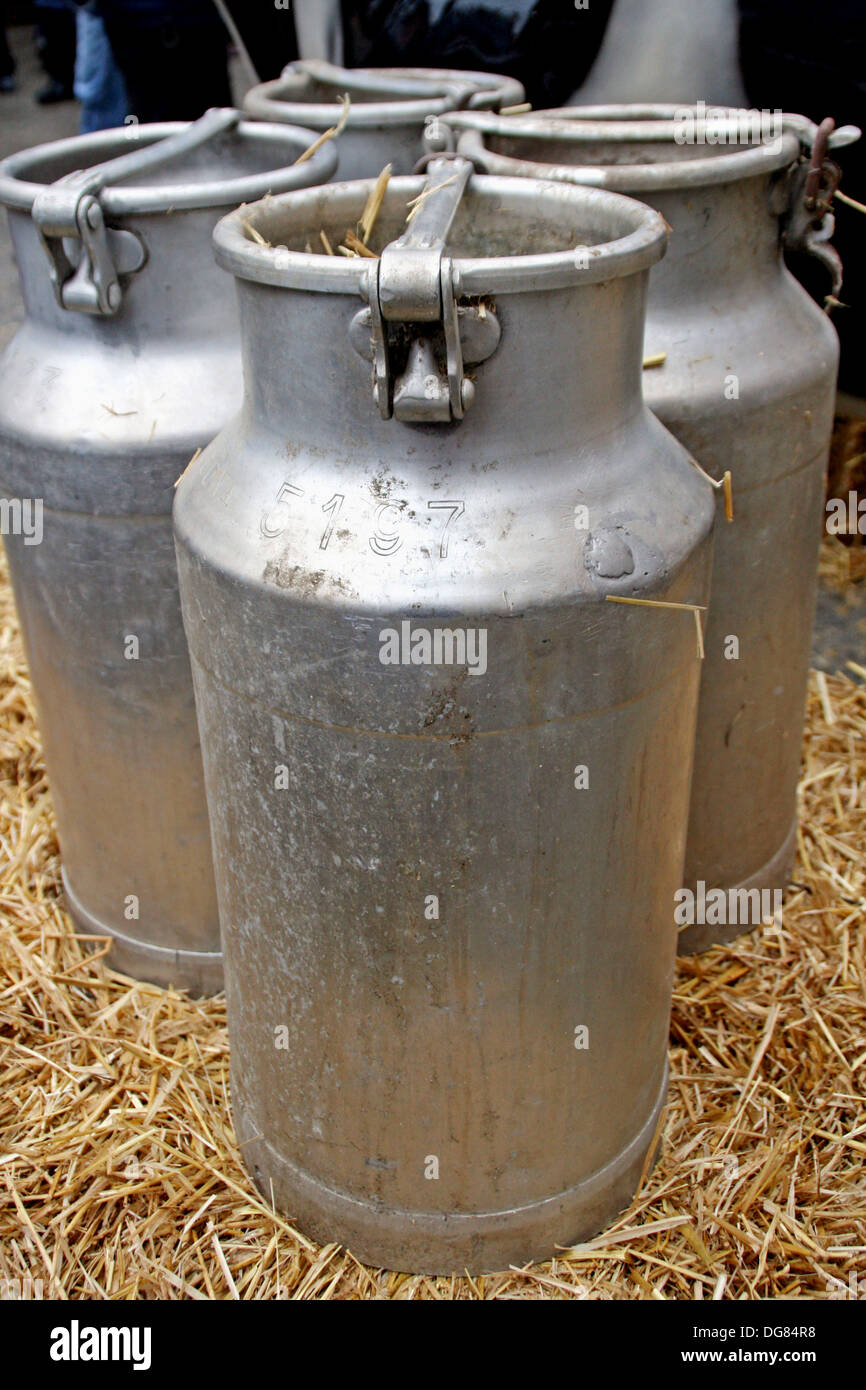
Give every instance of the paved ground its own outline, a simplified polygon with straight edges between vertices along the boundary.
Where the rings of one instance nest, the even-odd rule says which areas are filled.
[[[0,95],[0,157],[43,142],[77,133],[78,109],[76,102],[41,108],[34,100],[34,94],[44,81],[29,28],[13,28],[8,34],[18,65],[18,88],[12,95]],[[815,665],[827,671],[841,669],[850,660],[866,666],[866,582],[862,582],[842,596],[825,590],[820,592],[814,640],[813,660]],[[21,322],[22,312],[17,276],[4,219],[0,228],[0,350]]]
[[[0,94],[0,158],[24,148],[78,133],[78,105],[73,101],[43,108],[34,101],[34,94],[46,81],[36,55],[32,32],[29,27],[16,27],[8,31],[8,38],[17,63],[17,88],[13,94]],[[0,230],[0,349],[6,344],[21,320],[22,310],[17,277],[4,216]]]

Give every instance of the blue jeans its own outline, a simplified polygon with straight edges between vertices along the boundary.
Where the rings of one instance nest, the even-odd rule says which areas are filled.
[[[80,129],[81,134],[123,125],[129,106],[123,77],[115,62],[101,17],[86,8],[79,8],[76,15],[77,35],[74,92],[81,104]]]

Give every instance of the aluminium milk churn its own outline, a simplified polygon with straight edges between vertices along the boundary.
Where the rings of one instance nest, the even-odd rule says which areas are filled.
[[[345,113],[341,99],[348,94],[350,103],[338,144],[338,178],[347,179],[376,176],[388,162],[396,174],[409,174],[424,152],[422,138],[437,116],[453,108],[498,109],[523,103],[525,94],[521,83],[510,77],[491,73],[431,68],[343,68],[317,58],[289,63],[279,78],[253,87],[244,98],[244,110],[254,118],[270,122],[285,121],[322,131],[339,127]]]
[[[196,448],[205,445],[238,406],[242,389],[236,308],[212,255],[211,234],[217,219],[240,202],[329,177],[336,161],[329,146],[298,168],[290,167],[313,139],[311,132],[245,122],[228,110],[210,112],[194,125],[137,125],[44,145],[16,155],[0,164],[0,200],[8,209],[27,317],[0,360],[0,488],[10,517],[37,514],[40,527],[5,527],[5,541],[35,692],[57,820],[67,901],[82,932],[114,939],[109,963],[127,973],[203,993],[222,988],[219,932],[193,695],[179,603],[170,518],[174,484]]]
[[[697,950],[750,929],[778,909],[795,853],[796,798],[824,499],[824,476],[832,427],[838,344],[833,326],[784,266],[782,242],[810,251],[827,264],[833,296],[839,292],[841,266],[828,240],[833,228],[828,206],[840,172],[826,157],[829,122],[819,130],[801,116],[740,111],[719,112],[718,119],[691,108],[626,106],[546,113],[512,120],[458,113],[449,118],[460,148],[485,171],[591,184],[634,195],[660,211],[671,227],[669,254],[651,276],[645,350],[652,365],[643,372],[646,403],[716,480],[732,474],[734,519],[716,530],[712,591],[703,667],[683,894],[675,909],[681,926],[680,949]],[[829,135],[829,145],[848,143],[860,133],[848,126]],[[712,890],[720,890],[711,909],[701,908]]]
[[[370,1263],[417,1271],[484,1270],[553,1254],[554,1244],[594,1233],[630,1201],[663,1102],[675,932],[669,903],[681,876],[699,668],[694,613],[641,602],[706,603],[714,500],[710,487],[640,400],[646,269],[663,254],[666,232],[657,213],[611,194],[511,179],[470,178],[468,162],[435,159],[422,178],[393,178],[370,240],[377,258],[306,255],[321,228],[334,246],[361,218],[372,180],[301,192],[222,220],[215,234],[219,262],[237,276],[246,366],[245,407],[183,478],[174,511],[184,619],[193,663],[226,961],[235,1127],[254,1180],[318,1240],[339,1240]]]

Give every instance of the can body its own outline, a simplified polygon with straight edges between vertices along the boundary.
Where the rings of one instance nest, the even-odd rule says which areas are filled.
[[[839,341],[832,324],[786,269],[779,253],[777,224],[769,206],[769,180],[752,179],[735,188],[705,189],[699,198],[685,194],[656,194],[654,204],[679,232],[670,267],[660,266],[648,316],[646,353],[666,352],[665,366],[644,372],[646,402],[711,474],[720,479],[728,468],[733,478],[734,522],[717,526],[712,595],[707,625],[707,656],[702,675],[684,884],[692,892],[722,888],[735,920],[686,923],[680,935],[680,950],[700,950],[753,928],[776,909],[792,871],[796,848],[797,792],[824,507],[825,476],[833,419]]]
[[[698,671],[693,615],[607,603],[608,592],[703,603],[708,577],[712,497],[675,442],[641,406],[639,377],[645,270],[602,283],[489,294],[502,327],[500,347],[478,371],[475,403],[462,421],[438,427],[379,420],[371,408],[369,366],[346,349],[355,296],[239,280],[247,397],[242,415],[217,438],[179,486],[174,508],[181,591],[194,674],[225,946],[235,1128],[255,1181],[318,1240],[340,1240],[367,1262],[424,1271],[489,1269],[552,1254],[554,1245],[594,1232],[630,1201],[665,1095],[669,1006],[675,939],[669,904],[681,872]],[[493,236],[500,218],[534,227],[521,240],[566,245],[585,204],[511,180],[473,180],[456,238]],[[326,211],[301,197],[275,201],[274,235],[291,245]],[[356,220],[370,187],[336,184],[328,229]],[[382,220],[399,227],[421,180],[392,179]],[[531,385],[543,344],[547,375],[543,394]]]
[[[662,362],[644,371],[644,398],[653,411],[715,479],[732,474],[734,521],[717,527],[712,589],[701,687],[684,884],[696,909],[701,894],[720,889],[727,896],[723,913],[713,907],[710,921],[691,920],[687,900],[678,914],[681,950],[699,950],[742,933],[777,911],[794,862],[796,831],[796,797],[822,524],[825,472],[832,426],[839,343],[833,326],[787,270],[780,251],[787,181],[799,157],[798,140],[787,132],[762,147],[678,143],[677,122],[652,118],[653,108],[609,107],[606,123],[599,108],[584,122],[579,112],[539,113],[509,130],[510,122],[463,132],[458,143],[483,168],[538,177],[544,166],[555,179],[590,183],[628,193],[660,211],[672,229],[669,253],[651,275],[645,348],[648,359]],[[704,132],[693,118],[690,139]]]
[[[174,484],[194,452],[212,438],[241,398],[237,315],[208,245],[214,223],[234,199],[221,205],[111,217],[113,248],[121,258],[136,244],[146,248],[146,263],[124,283],[123,303],[112,317],[73,312],[56,302],[45,252],[26,203],[26,178],[46,179],[130,149],[129,132],[105,132],[16,157],[16,175],[3,183],[26,306],[26,320],[6,349],[0,371],[0,487],[12,506],[37,507],[41,526],[4,535],[36,699],[61,848],[63,879],[70,908],[82,932],[111,939],[110,965],[126,973],[208,994],[222,986],[221,949],[193,695],[179,603],[170,518]],[[238,138],[228,159],[259,169],[267,145]],[[282,163],[289,163],[303,142],[294,137],[278,142]],[[220,154],[211,151],[211,175],[220,175]]]

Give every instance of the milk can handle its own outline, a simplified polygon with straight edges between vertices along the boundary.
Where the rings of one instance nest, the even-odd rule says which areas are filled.
[[[237,126],[242,114],[231,108],[214,108],[185,129],[152,144],[83,170],[75,170],[39,192],[33,202],[32,217],[49,260],[49,274],[60,307],[100,316],[113,316],[121,306],[122,291],[118,275],[141,269],[147,254],[139,238],[129,231],[110,232],[106,228],[99,195],[106,188],[166,164]],[[81,242],[81,256],[76,264],[69,258],[63,244],[65,238]],[[118,268],[112,251],[122,249],[126,264]]]
[[[843,268],[840,256],[830,243],[835,227],[835,221],[832,211],[832,200],[841,179],[841,171],[838,165],[828,158],[828,150],[852,143],[861,136],[856,126],[846,126],[836,129],[834,120],[828,116],[817,126],[804,118],[785,117],[785,125],[798,135],[809,160],[803,159],[790,170],[787,191],[787,205],[782,214],[782,240],[788,248],[813,256],[825,266],[831,275],[831,289],[824,306],[831,309],[837,302],[842,285]]]
[[[308,78],[333,88],[334,97],[321,103],[325,108],[337,106],[337,95],[348,88],[364,93],[370,103],[386,107],[403,102],[434,103],[441,110],[461,109],[468,106],[477,93],[477,84],[454,77],[439,79],[422,76],[422,70],[409,70],[408,75],[398,72],[345,68],[322,59],[299,59],[288,65],[277,79],[262,83],[250,90],[244,100],[245,111],[259,119],[270,120],[276,118],[274,107],[280,105],[308,105],[298,84],[298,78]]]
[[[500,330],[495,314],[470,306],[458,307],[459,285],[456,269],[444,252],[447,238],[474,168],[463,158],[432,158],[422,192],[414,199],[407,229],[370,264],[363,290],[369,307],[356,315],[349,335],[356,349],[365,356],[364,345],[372,342],[375,400],[383,419],[395,418],[407,423],[447,423],[461,419],[474,398],[475,386],[464,374],[464,359],[474,362],[486,360],[499,344]],[[435,337],[444,343],[445,375],[441,372],[433,346]],[[400,351],[406,356],[398,372],[393,369],[392,359]],[[392,342],[389,325],[401,325]]]
[[[382,101],[394,100],[394,92],[400,97],[424,99],[430,95],[431,86],[441,90],[441,95],[459,107],[467,103],[477,90],[475,83],[450,77],[446,80],[438,80],[432,76],[414,75],[417,70],[408,70],[408,74],[390,74],[387,78],[375,70],[345,68],[322,59],[299,59],[289,66],[292,72],[301,72],[336,89],[349,84],[372,95],[378,95]]]
[[[235,128],[241,118],[241,112],[233,108],[211,108],[204,115],[184,129],[151,144],[66,177],[73,179],[81,178],[81,192],[97,193],[107,186],[146,173],[198,148],[209,141]],[[66,184],[64,179],[51,187]]]

